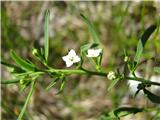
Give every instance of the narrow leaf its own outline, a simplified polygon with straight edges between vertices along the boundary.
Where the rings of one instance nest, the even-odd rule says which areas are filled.
[[[95,43],[100,43],[99,37],[98,36],[94,28],[94,26],[93,26],[88,18],[82,14],[81,15],[81,16],[86,24],[87,24],[87,26],[92,36]]]
[[[49,49],[49,26],[48,28],[49,24],[49,10],[47,10],[45,14],[45,18],[44,31],[44,39],[45,43],[44,41],[45,45],[44,43],[45,54],[45,58],[46,62],[48,61]]]
[[[24,114],[30,99],[32,95],[35,88],[35,81],[33,81],[28,95],[26,99],[25,103],[19,115],[17,120],[22,120]]]
[[[160,104],[160,96],[158,96],[152,93],[146,89],[143,89],[144,93],[146,94],[148,98],[151,102]]]
[[[48,90],[56,84],[59,79],[60,78],[57,78],[51,82],[46,88],[46,90]]]
[[[94,43],[89,43],[87,44],[86,44],[82,46],[81,46],[80,50],[81,48],[81,52],[84,52],[91,48],[94,48],[98,46],[100,44]]]
[[[64,90],[66,79],[64,77],[62,80],[62,83],[61,83],[59,91],[56,93],[59,94]]]
[[[1,80],[1,84],[12,84],[19,83],[20,79],[15,79],[11,80]]]
[[[103,54],[103,50],[101,54],[100,52],[100,56],[97,58],[97,62],[99,69],[101,66]]]
[[[113,81],[110,85],[108,89],[108,91],[112,89],[118,82],[120,79],[118,78],[114,80]]]
[[[14,61],[21,67],[23,68],[21,69],[24,69],[26,71],[35,71],[35,66],[34,65],[27,62],[21,58],[13,51],[11,51],[11,56]]]
[[[158,73],[160,73],[160,67],[154,67],[154,71]]]
[[[150,27],[146,29],[146,30],[143,34],[138,43],[137,46],[136,54],[134,60],[138,63],[140,59],[142,53],[145,45],[150,36],[154,31],[156,29],[156,25],[151,25]]]
[[[1,64],[7,66],[8,67],[15,68],[19,69],[17,68],[21,69],[17,66],[3,61],[1,61]]]
[[[117,108],[117,109],[113,111],[114,115],[119,118],[120,117],[125,116],[131,114],[135,114],[139,112],[143,112],[145,110],[143,108],[129,107],[119,107],[121,108]]]
[[[15,65],[2,61],[1,60],[1,64],[4,65],[9,68],[9,69],[11,73],[21,73],[26,72],[19,67]]]
[[[135,94],[134,97],[136,97],[141,90],[142,89],[138,89]]]

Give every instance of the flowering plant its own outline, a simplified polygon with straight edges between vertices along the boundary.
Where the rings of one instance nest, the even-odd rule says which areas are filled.
[[[45,32],[44,48],[40,50],[34,48],[31,53],[44,65],[45,69],[40,69],[40,67],[30,61],[29,62],[17,55],[17,53],[12,50],[11,53],[11,57],[17,65],[14,65],[1,61],[1,64],[13,69],[11,71],[16,79],[14,80],[6,80],[1,82],[1,84],[6,84],[19,83],[23,91],[27,87],[31,87],[27,97],[24,105],[18,117],[18,120],[22,119],[30,99],[35,89],[38,78],[42,75],[46,74],[53,78],[54,78],[46,88],[47,90],[54,86],[59,80],[61,83],[59,90],[57,94],[61,93],[63,90],[66,82],[66,77],[73,74],[82,75],[95,75],[105,77],[112,81],[108,89],[109,91],[113,87],[120,81],[137,81],[137,91],[135,91],[135,96],[140,92],[138,91],[143,91],[151,102],[158,104],[160,103],[160,96],[158,96],[149,91],[147,88],[151,86],[160,86],[160,83],[153,81],[147,80],[142,77],[138,77],[135,73],[139,65],[141,56],[146,43],[152,33],[153,33],[156,29],[158,33],[158,24],[151,25],[143,34],[138,43],[134,58],[131,58],[125,50],[124,54],[124,72],[118,69],[111,71],[104,71],[101,65],[103,54],[103,49],[101,43],[97,34],[95,31],[94,27],[91,23],[88,18],[83,15],[80,15],[86,24],[93,38],[93,43],[89,43],[84,45],[80,48],[80,57],[72,48],[67,55],[62,57],[62,59],[65,63],[67,68],[73,65],[77,65],[75,69],[59,69],[51,67],[48,63],[49,49],[49,34],[48,30],[49,16],[49,11],[47,11],[45,15],[45,25],[44,23]],[[107,117],[107,119],[118,119],[129,114],[147,111],[145,108],[125,107],[121,107],[112,111]],[[92,61],[94,66],[97,69],[93,71],[83,67],[84,58],[86,57]],[[160,73],[160,67],[158,66],[154,68],[155,72]],[[132,75],[132,77],[128,75],[125,71],[126,71]]]

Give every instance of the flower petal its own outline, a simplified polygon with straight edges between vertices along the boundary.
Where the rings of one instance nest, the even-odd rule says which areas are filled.
[[[66,67],[71,67],[73,64],[73,62],[71,61],[67,61],[66,63]]]
[[[94,54],[94,49],[88,49],[87,54],[88,52],[88,55]]]
[[[76,56],[76,54],[75,50],[71,49],[68,54],[70,56]]]
[[[80,61],[80,57],[76,55],[73,60],[73,63],[76,63]]]
[[[87,54],[88,52],[87,57],[98,57],[102,51],[102,49],[88,49]]]
[[[103,49],[96,49],[94,53],[95,58],[96,57],[99,56],[102,50]]]
[[[68,60],[69,62],[69,56],[67,55],[62,57],[63,61],[67,62]]]

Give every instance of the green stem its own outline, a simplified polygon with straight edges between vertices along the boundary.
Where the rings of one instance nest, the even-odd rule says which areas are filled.
[[[70,75],[74,74],[83,75],[95,75],[105,77],[107,77],[107,73],[104,72],[90,71],[83,68],[78,69],[74,70],[62,69],[56,69],[49,67],[48,70],[42,70],[36,73],[33,74],[40,74],[38,75],[46,73],[47,74],[51,73],[56,74]],[[146,80],[142,78],[136,77],[129,77],[125,76],[124,79],[125,80],[132,80],[141,82],[146,83],[148,83],[154,85],[160,86],[160,83],[149,81],[151,80]],[[8,80],[6,81],[1,81],[1,84],[7,84],[16,83],[20,81],[18,80]]]
[[[107,75],[107,73],[101,72],[96,72],[87,70],[83,68],[82,68],[78,70],[73,70],[59,69],[50,69],[51,72],[56,73],[63,73],[65,75],[75,74],[88,75],[86,74],[91,75],[96,75],[106,77]],[[132,80],[141,82],[146,83],[148,83],[154,85],[160,86],[160,83],[149,81],[151,80],[146,80],[142,78],[136,77],[125,77],[124,81],[125,80]]]
[[[142,78],[136,77],[125,77],[126,80],[132,80],[141,82],[146,83],[148,83],[154,85],[160,86],[160,83],[149,81],[151,80],[146,80]]]
[[[53,73],[63,73],[65,75],[77,74],[84,75],[88,75],[86,74],[91,75],[96,75],[106,77],[107,75],[107,73],[102,72],[90,71],[83,68],[76,70],[59,69],[54,69],[46,70]]]
[[[35,79],[32,83],[31,88],[28,95],[24,105],[22,109],[20,114],[19,115],[17,120],[22,120],[22,118],[25,112],[27,106],[32,95],[35,88],[35,85],[36,81]]]

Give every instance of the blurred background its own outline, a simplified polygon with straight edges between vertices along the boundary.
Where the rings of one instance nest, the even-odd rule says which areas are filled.
[[[50,66],[57,68],[65,68],[65,64],[62,60],[62,56],[66,55],[67,51],[72,48],[75,49],[78,54],[80,53],[80,47],[85,44],[92,41],[92,37],[89,32],[86,25],[80,17],[80,13],[82,13],[88,17],[92,22],[96,29],[101,41],[104,46],[104,51],[102,65],[105,70],[112,70],[123,65],[123,51],[125,47],[132,57],[135,53],[137,41],[147,27],[156,22],[160,14],[160,2],[156,1],[144,2],[114,2],[110,1],[102,2],[69,2],[64,1],[58,2],[12,2],[3,2],[1,4],[1,59],[10,63],[14,63],[9,54],[10,50],[13,49],[24,58],[26,58],[38,64],[31,53],[33,47],[38,48],[43,47],[44,33],[44,16],[45,10],[49,9],[50,11],[49,33],[50,41],[50,47],[49,62]],[[134,99],[134,93],[129,88],[127,82],[120,82],[110,91],[106,90],[111,82],[107,78],[91,76],[80,76],[75,75],[67,77],[68,81],[62,94],[56,95],[60,85],[57,85],[48,91],[44,90],[51,80],[48,76],[41,77],[28,107],[24,118],[27,120],[93,120],[102,119],[110,111],[120,106],[159,107],[146,100],[143,94],[138,95],[138,97]],[[1,85],[2,96],[1,107],[2,120],[15,120],[20,112],[26,98],[29,89],[28,88],[21,92],[18,84]],[[147,43],[143,57],[143,59],[148,59],[154,57],[160,57],[159,50],[160,52],[160,34]],[[158,77],[153,71],[154,62],[150,60],[143,63],[138,70],[139,74],[147,78],[154,76]],[[156,112],[152,112],[148,113],[140,113],[133,116],[124,117],[122,120],[149,120],[155,117]],[[3,65],[1,67],[1,80],[8,80],[13,79],[11,75]],[[86,62],[85,67],[89,69],[89,63]]]

